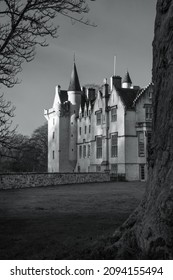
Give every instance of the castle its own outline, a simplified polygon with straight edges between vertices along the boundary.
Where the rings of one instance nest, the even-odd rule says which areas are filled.
[[[114,76],[110,78],[110,86],[106,79],[101,87],[94,86],[81,88],[75,62],[74,63],[68,90],[62,90],[60,86],[55,87],[55,96],[52,109],[44,110],[44,115],[48,122],[48,172],[109,172],[115,176],[119,175],[124,176],[126,180],[147,180],[147,147],[150,141],[151,137],[152,107],[152,99],[153,85],[149,84],[146,88],[142,89],[137,86],[133,86],[128,70],[123,80],[120,76]]]

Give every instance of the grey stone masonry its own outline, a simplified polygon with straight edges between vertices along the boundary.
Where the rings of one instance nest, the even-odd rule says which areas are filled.
[[[23,188],[34,187],[49,186],[53,186],[67,184],[89,183],[100,182],[109,182],[110,180],[110,175],[107,173],[9,173],[7,174],[0,174],[0,189],[6,189]]]

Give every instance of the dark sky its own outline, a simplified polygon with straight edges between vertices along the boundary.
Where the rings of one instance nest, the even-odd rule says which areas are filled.
[[[123,77],[128,68],[133,84],[143,87],[147,86],[151,82],[152,59],[152,45],[154,30],[154,23],[156,11],[156,0],[97,0],[90,3],[90,12],[87,16],[98,25],[94,28],[77,23],[72,25],[70,19],[58,15],[57,22],[60,26],[59,31],[59,37],[53,40],[49,40],[50,44],[48,48],[38,48],[35,60],[29,63],[23,65],[23,71],[19,76],[22,82],[12,89],[8,89],[4,88],[5,98],[11,101],[16,107],[14,123],[19,125],[18,132],[29,136],[36,128],[44,123],[43,110],[52,107],[54,96],[54,89],[56,85],[60,84],[63,90],[68,88],[73,64],[73,57],[75,52],[77,68],[81,86],[89,83],[102,84],[104,78],[110,78],[113,74],[113,59],[116,54],[117,59],[116,68],[116,74]]]

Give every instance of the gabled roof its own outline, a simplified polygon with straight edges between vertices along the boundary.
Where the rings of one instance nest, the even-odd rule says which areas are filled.
[[[119,88],[121,89],[117,89],[117,91],[123,103],[127,109],[128,109],[132,108],[133,104],[133,102],[138,94],[139,93],[139,89],[133,89],[123,88]]]
[[[61,103],[65,103],[63,102],[68,101],[68,95],[66,90],[62,90],[59,92],[59,96]]]
[[[152,86],[153,88],[153,83],[152,82],[149,84],[144,88],[140,90],[133,102],[134,107],[137,101],[145,92],[148,88]]]
[[[127,83],[132,84],[132,82],[128,71],[127,71],[124,77],[123,82],[123,83]]]
[[[72,70],[70,82],[69,86],[68,91],[81,91],[81,89],[78,76],[75,61],[74,63],[73,70]]]

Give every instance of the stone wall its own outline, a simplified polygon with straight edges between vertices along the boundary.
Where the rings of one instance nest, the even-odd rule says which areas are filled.
[[[0,189],[8,189],[21,188],[34,187],[49,186],[53,186],[67,184],[87,183],[100,182],[109,182],[110,180],[110,175],[107,173],[18,173],[20,174],[15,173],[12,173],[8,174],[0,174]]]

